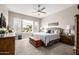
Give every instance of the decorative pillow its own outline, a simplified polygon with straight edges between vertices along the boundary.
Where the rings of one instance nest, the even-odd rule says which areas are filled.
[[[47,30],[51,30],[51,33],[55,33],[62,34],[63,33],[63,29],[61,28],[56,27],[52,28],[47,28]]]
[[[47,33],[51,33],[51,30],[48,30]]]
[[[54,30],[54,33],[57,34],[59,32],[56,30]]]
[[[59,34],[60,34],[60,30],[55,30],[54,33]]]
[[[56,31],[52,30],[51,29],[51,33],[54,33]]]

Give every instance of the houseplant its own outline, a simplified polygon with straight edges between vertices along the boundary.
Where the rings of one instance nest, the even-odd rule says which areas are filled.
[[[6,30],[8,29],[4,28],[0,28],[0,34],[5,34]]]

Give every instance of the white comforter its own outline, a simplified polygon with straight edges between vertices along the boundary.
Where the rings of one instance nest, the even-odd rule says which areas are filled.
[[[33,37],[38,38],[42,40],[46,46],[47,46],[47,45],[50,41],[55,40],[60,38],[60,35],[55,33],[49,33],[39,32],[35,32],[31,34],[33,35],[31,36],[35,36]]]

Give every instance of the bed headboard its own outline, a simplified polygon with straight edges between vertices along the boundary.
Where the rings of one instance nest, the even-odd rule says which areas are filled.
[[[63,29],[58,27],[54,27],[52,28],[47,28],[47,32],[48,30],[52,30],[51,31],[53,34],[56,30],[57,31],[61,34],[63,33]]]

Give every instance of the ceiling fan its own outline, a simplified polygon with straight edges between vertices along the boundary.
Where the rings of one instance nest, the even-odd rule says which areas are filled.
[[[47,12],[42,11],[46,9],[46,7],[42,7],[39,3],[39,6],[38,4],[36,9],[33,5],[33,9],[37,11],[33,12],[34,13],[38,13],[39,16],[41,13],[46,14]]]

